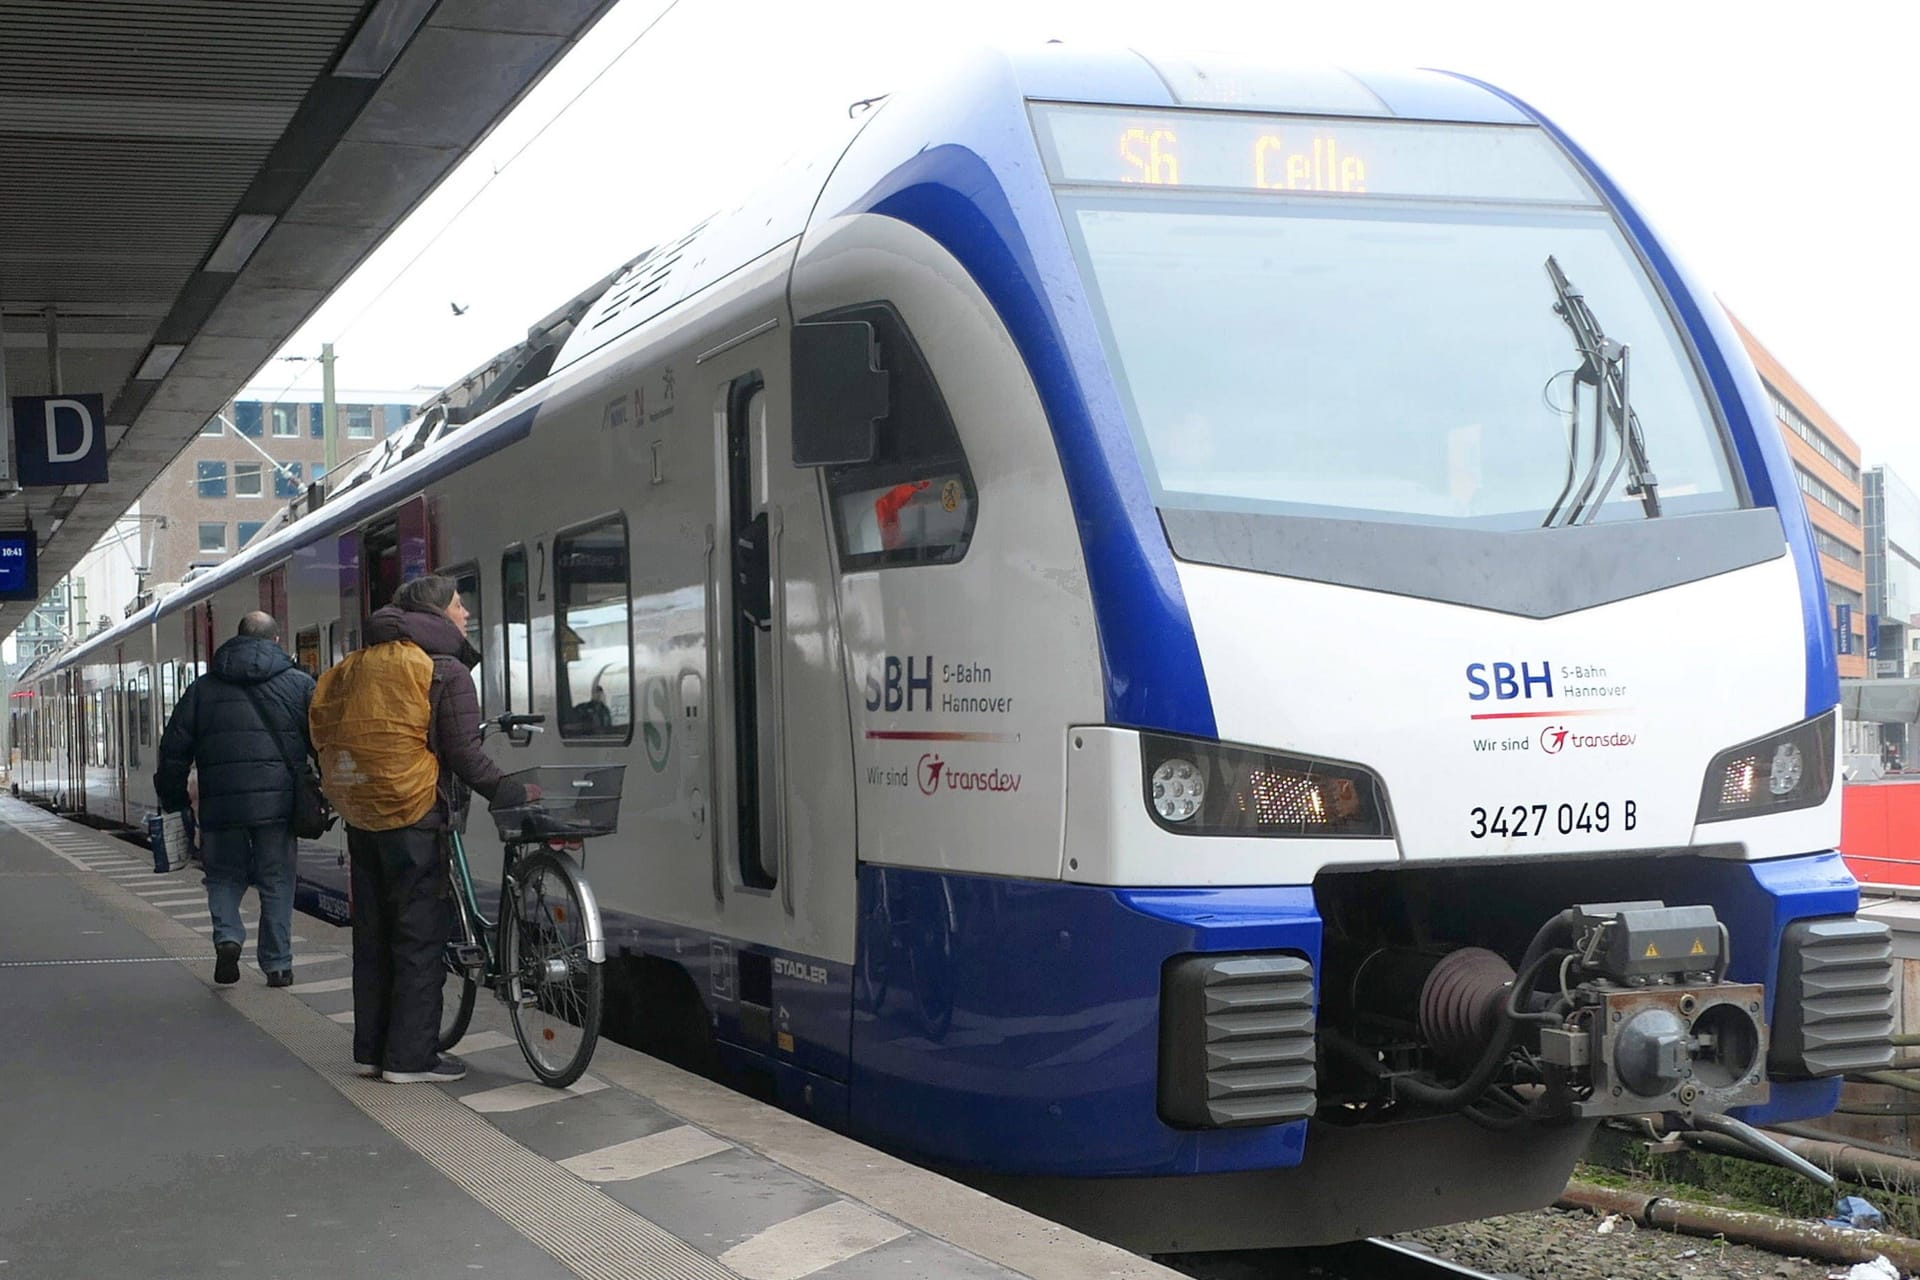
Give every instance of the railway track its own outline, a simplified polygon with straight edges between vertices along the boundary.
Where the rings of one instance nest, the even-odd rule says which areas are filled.
[[[1197,1280],[1295,1280],[1313,1276],[1314,1280],[1514,1280],[1509,1273],[1488,1273],[1445,1260],[1414,1246],[1382,1239],[1369,1239],[1341,1245],[1296,1249],[1251,1250],[1226,1253],[1163,1255],[1156,1260]]]

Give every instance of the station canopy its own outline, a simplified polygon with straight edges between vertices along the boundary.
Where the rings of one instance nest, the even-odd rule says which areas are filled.
[[[1846,679],[1842,681],[1842,713],[1845,719],[1885,723],[1920,723],[1920,679],[1904,678]]]
[[[603,0],[0,0],[0,312],[7,395],[102,395],[110,473],[106,483],[28,489],[0,499],[0,529],[30,526],[39,534],[42,591],[70,570],[215,413],[614,1]],[[0,638],[18,629],[31,604],[0,605]]]

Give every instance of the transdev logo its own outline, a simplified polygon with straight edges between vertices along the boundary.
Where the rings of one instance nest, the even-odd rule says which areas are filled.
[[[1541,731],[1539,742],[1545,755],[1556,755],[1568,750],[1584,750],[1633,747],[1637,740],[1637,734],[1617,732],[1609,733],[1581,733],[1563,725],[1549,725]]]
[[[958,770],[950,768],[938,753],[926,753],[921,756],[916,771],[919,788],[924,795],[932,796],[942,791],[966,793],[1011,793],[1019,790],[1023,775],[997,769],[977,770]]]

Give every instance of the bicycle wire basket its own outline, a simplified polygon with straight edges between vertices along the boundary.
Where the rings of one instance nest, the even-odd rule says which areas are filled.
[[[541,789],[541,798],[519,805],[489,809],[502,842],[524,842],[555,838],[570,839],[611,834],[616,831],[622,782],[626,766],[622,765],[537,766],[506,775],[505,779]]]

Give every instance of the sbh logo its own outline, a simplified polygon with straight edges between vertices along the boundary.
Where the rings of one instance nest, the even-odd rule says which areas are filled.
[[[1551,663],[1543,661],[1537,673],[1532,670],[1533,663],[1523,662],[1516,667],[1514,663],[1501,661],[1492,663],[1472,663],[1466,667],[1466,677],[1470,690],[1469,696],[1472,701],[1529,699],[1537,695],[1549,698],[1554,697]]]
[[[910,656],[903,661],[899,656],[886,655],[883,664],[884,682],[869,674],[866,680],[866,708],[869,712],[883,710],[890,713],[916,710],[916,694],[921,710],[933,710],[932,677],[934,661],[930,654],[922,661]]]
[[[18,483],[25,487],[55,487],[70,484],[104,483],[108,478],[104,401],[99,393],[67,396],[15,396],[12,401]]]

